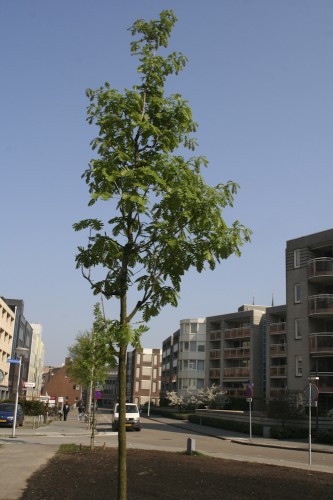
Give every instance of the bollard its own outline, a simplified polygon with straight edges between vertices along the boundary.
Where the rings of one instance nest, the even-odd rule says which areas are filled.
[[[187,441],[187,454],[190,455],[194,452],[195,452],[195,439],[191,438],[188,438]]]

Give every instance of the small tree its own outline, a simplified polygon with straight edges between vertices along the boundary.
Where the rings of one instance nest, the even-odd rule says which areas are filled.
[[[119,319],[113,323],[119,361],[119,397],[120,411],[118,441],[118,498],[124,500],[126,496],[126,439],[125,416],[126,392],[126,354],[128,344],[138,347],[141,334],[146,330],[143,325],[133,329],[132,321],[136,313],[145,322],[158,315],[162,307],[169,304],[176,306],[183,276],[192,267],[201,272],[207,267],[213,270],[217,263],[233,254],[240,255],[240,248],[245,241],[249,241],[250,232],[236,220],[229,226],[222,217],[222,210],[231,205],[238,186],[231,181],[212,188],[206,184],[201,174],[201,167],[208,165],[205,157],[186,157],[179,154],[178,149],[193,151],[197,143],[191,134],[197,130],[188,103],[177,93],[165,96],[165,82],[168,75],[178,74],[186,65],[186,57],[174,52],[164,57],[163,53],[176,20],[174,13],[167,9],[160,14],[159,19],[150,21],[137,20],[130,29],[132,35],[131,54],[139,57],[138,73],[142,76],[140,82],[122,93],[112,88],[108,82],[96,90],[88,89],[86,93],[90,101],[87,120],[99,128],[99,134],[91,143],[99,158],[92,160],[83,177],[88,185],[91,197],[89,206],[101,201],[109,201],[111,213],[105,222],[97,218],[83,220],[73,225],[75,230],[90,230],[87,248],[80,247],[76,259],[77,266],[91,285],[94,294],[119,301]],[[105,274],[96,278],[91,272],[97,267],[105,268]]]
[[[72,362],[67,366],[66,371],[69,377],[85,386],[86,388],[90,388],[88,407],[88,412],[90,414],[92,389],[99,383],[105,381],[109,367],[116,366],[115,350],[113,346],[113,330],[111,321],[103,318],[99,304],[96,304],[94,308],[94,315],[95,319],[92,330],[79,334],[76,338],[76,342],[68,350]]]

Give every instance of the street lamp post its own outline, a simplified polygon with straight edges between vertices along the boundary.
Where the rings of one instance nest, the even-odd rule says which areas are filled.
[[[309,383],[307,389],[308,389],[308,393],[306,396],[308,397],[309,413],[309,440],[308,459],[308,463],[310,466],[312,462],[311,455],[312,447],[311,443],[312,439],[312,431],[311,429],[312,425],[311,418],[312,404],[314,400],[315,402],[318,396],[318,390],[316,385],[314,382],[318,381],[320,377],[309,377],[308,380]]]
[[[17,364],[19,365],[18,372],[17,383],[15,399],[14,413],[14,417],[12,431],[12,438],[16,438],[16,428],[17,416],[18,406],[19,390],[21,373],[22,359],[28,352],[30,350],[27,348],[19,347],[15,349],[15,353],[17,354],[18,358],[19,359],[8,359],[7,361],[12,364]]]

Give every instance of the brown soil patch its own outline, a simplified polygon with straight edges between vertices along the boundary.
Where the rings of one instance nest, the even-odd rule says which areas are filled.
[[[277,499],[332,499],[333,491],[333,474],[321,473],[275,466],[240,462],[205,456],[192,456],[174,453],[131,449],[127,453],[128,500],[172,499],[193,500],[262,498]],[[21,499],[28,500],[77,500],[112,500],[117,498],[117,448],[96,448],[92,451],[86,449],[76,452],[58,454],[43,468],[38,471],[29,479],[27,488]]]

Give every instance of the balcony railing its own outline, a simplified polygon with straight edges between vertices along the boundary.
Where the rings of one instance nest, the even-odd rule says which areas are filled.
[[[279,366],[274,366],[270,367],[270,377],[286,377],[287,375],[287,369],[286,365],[283,365]]]
[[[333,315],[333,294],[317,294],[319,295],[310,296],[308,300],[308,306],[309,315],[315,315],[318,317],[325,317]]]
[[[333,278],[333,258],[327,257],[322,257],[320,258],[313,259],[308,262],[308,273],[309,279],[316,279],[316,281],[331,281]]]
[[[213,369],[209,370],[209,375],[210,379],[220,379],[220,373],[221,373],[220,369]]]
[[[282,334],[286,333],[287,329],[286,328],[286,322],[278,322],[276,323],[271,323],[269,326],[269,333],[273,335],[274,334]]]
[[[211,331],[210,334],[210,340],[213,341],[221,340],[221,330],[217,330],[219,331]]]
[[[270,356],[282,356],[280,357],[286,356],[286,344],[276,344],[270,346]]]
[[[228,348],[224,349],[224,357],[225,359],[250,358],[250,348]]]
[[[221,357],[221,350],[219,349],[217,350],[211,350],[210,353],[210,359],[220,359]]]
[[[227,387],[225,387],[227,394],[227,396],[234,397],[245,397],[245,390],[241,389],[230,389]]]
[[[322,332],[320,333],[311,333],[309,336],[309,350],[310,354],[333,354],[333,332]]]
[[[237,368],[228,368],[223,370],[224,377],[227,378],[249,378],[250,376],[250,368],[246,367],[239,367]]]
[[[224,338],[226,339],[245,338],[250,337],[250,327],[242,327],[238,328],[226,329],[224,332]]]

